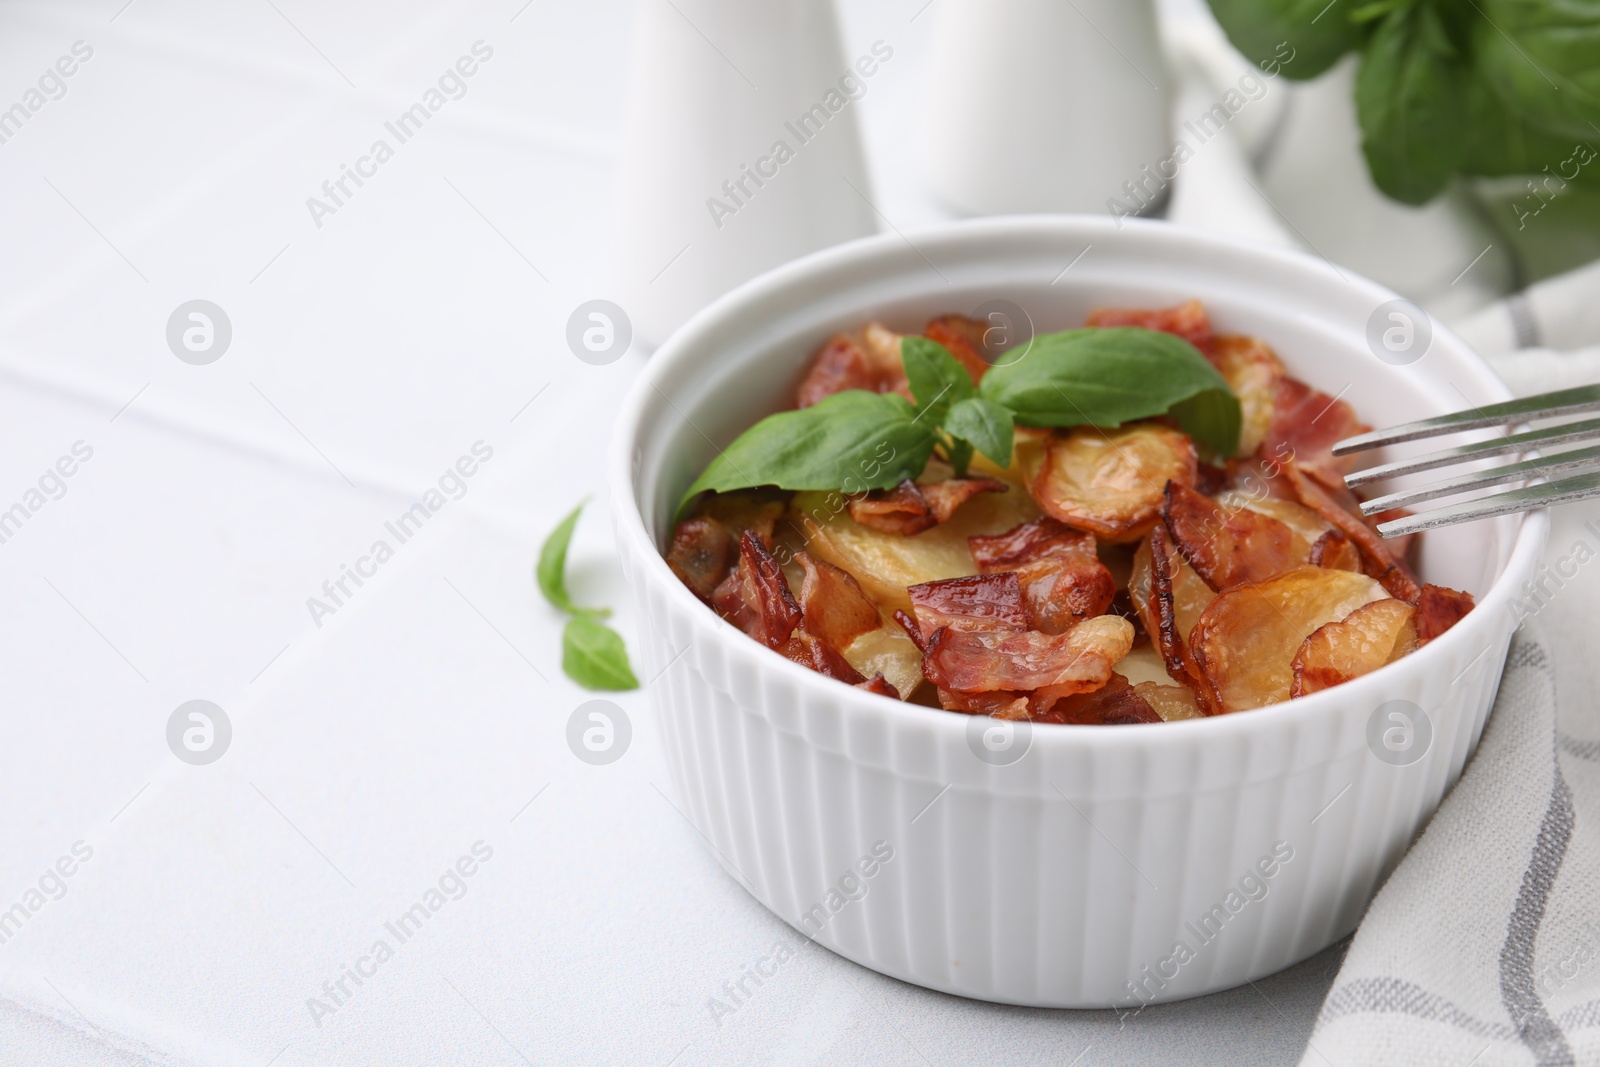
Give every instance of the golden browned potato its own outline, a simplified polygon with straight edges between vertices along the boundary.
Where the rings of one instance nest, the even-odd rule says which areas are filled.
[[[1186,686],[1169,682],[1145,681],[1134,685],[1134,692],[1144,699],[1164,721],[1173,721],[1201,717],[1205,714],[1194,692]]]
[[[1404,601],[1384,599],[1359,607],[1342,620],[1325,624],[1308,637],[1293,660],[1291,696],[1300,696],[1326,689],[1370,672],[1414,650],[1418,643],[1414,606]]]
[[[908,586],[977,573],[967,542],[969,535],[996,535],[1039,517],[1038,509],[1022,486],[1012,484],[1006,493],[986,493],[963,504],[949,521],[911,537],[878,531],[852,521],[843,494],[805,491],[794,496],[788,516],[804,550],[851,573],[884,611],[911,610]]]
[[[1054,433],[1046,444],[1042,463],[1031,487],[1041,510],[1057,520],[1110,542],[1131,542],[1146,534],[1158,519],[1168,480],[1192,487],[1197,477],[1197,455],[1191,439],[1181,432],[1156,424],[1141,424],[1108,431],[1086,426]]]
[[[898,625],[889,624],[863,634],[844,650],[844,656],[855,669],[868,678],[881,673],[889,684],[893,685],[902,700],[909,700],[924,681],[922,673],[922,653]]]
[[[1271,348],[1259,339],[1237,335],[1220,335],[1215,337],[1211,360],[1239,398],[1242,418],[1238,454],[1247,456],[1255,453],[1265,439],[1272,422],[1275,381],[1285,373],[1283,365]]]
[[[1288,699],[1293,681],[1293,660],[1308,637],[1325,624],[1343,619],[1362,606],[1388,597],[1381,584],[1359,573],[1308,566],[1293,569],[1267,581],[1240,586],[1218,595],[1197,621],[1189,642],[1218,712],[1248,710]]]

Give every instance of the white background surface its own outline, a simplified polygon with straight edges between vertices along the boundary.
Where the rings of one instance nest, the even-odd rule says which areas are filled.
[[[0,910],[15,902],[80,838],[95,855],[0,951],[0,1062],[9,1063],[848,1063],[1289,1063],[1298,1058],[1338,952],[1243,990],[1129,1017],[1002,1008],[923,992],[807,947],[719,1027],[705,1003],[790,931],[728,879],[677,812],[642,694],[618,697],[634,722],[633,748],[611,767],[585,766],[565,746],[566,719],[587,696],[559,673],[559,617],[537,597],[530,569],[541,536],[582,496],[595,494],[573,547],[577,599],[619,608],[618,629],[633,634],[603,501],[603,450],[616,404],[645,354],[599,368],[574,359],[563,339],[570,310],[603,295],[632,13],[626,0],[429,4],[117,1],[0,7],[0,108],[11,105],[78,39],[95,54],[0,152],[0,510],[81,439],[94,455],[0,551],[5,734],[0,749]],[[882,213],[902,231],[945,217],[917,186],[912,138],[927,20],[917,0],[863,0],[843,5],[850,55],[883,37],[898,50],[860,105]],[[478,39],[495,52],[452,102],[319,229],[304,205]],[[495,456],[435,518],[319,629],[305,604],[480,439]],[[478,839],[495,854],[428,926],[319,1027],[305,1005]],[[232,748],[212,766],[182,765],[165,747],[167,716],[194,697],[217,701],[234,722]],[[182,364],[165,345],[166,320],[177,304],[201,297],[224,307],[235,331],[229,352],[210,367]]]

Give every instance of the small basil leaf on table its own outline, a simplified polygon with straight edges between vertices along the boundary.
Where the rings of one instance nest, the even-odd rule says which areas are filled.
[[[1091,425],[1108,429],[1136,420],[1170,413],[1197,442],[1220,457],[1237,451],[1240,422],[1239,402],[1222,376],[1193,345],[1174,335],[1133,327],[1079,329],[1038,336],[1026,356],[1012,364],[992,368],[981,381],[979,396],[1012,411],[1020,425],[1045,428]]]
[[[994,401],[975,396],[960,400],[953,404],[944,421],[944,429],[952,436],[970,443],[978,451],[1002,467],[1010,466],[1013,445],[1014,429],[1012,412]]]
[[[975,389],[968,373],[944,346],[927,338],[908,335],[901,340],[901,356],[910,389],[915,398],[921,420],[937,426],[943,422],[945,414],[955,402],[974,396]]]
[[[1356,106],[1363,134],[1363,151],[1375,184],[1390,197],[1409,204],[1424,204],[1445,188],[1463,158],[1471,134],[1467,127],[1468,72],[1437,11],[1429,4],[1394,10],[1377,25],[1356,81]]]
[[[588,613],[603,616],[610,613],[607,609],[581,608],[573,603],[567,590],[565,576],[566,557],[574,530],[585,504],[581,502],[548,536],[541,549],[536,569],[537,582],[545,598],[557,609],[572,615]]]
[[[937,442],[937,426],[922,418],[899,396],[847,389],[809,407],[770,415],[739,436],[709,464],[681,498],[679,512],[703,490],[727,491],[768,485],[793,490],[839,490],[850,493],[889,488],[921,474]]]
[[[563,635],[563,670],[574,681],[588,689],[615,691],[636,689],[639,684],[630,667],[624,642],[616,632],[588,615],[576,615],[568,620]]]

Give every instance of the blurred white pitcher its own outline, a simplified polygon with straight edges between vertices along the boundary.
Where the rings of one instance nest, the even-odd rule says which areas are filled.
[[[1153,0],[940,0],[928,68],[921,139],[923,176],[932,193],[951,208],[969,214],[1105,211],[1108,198],[1123,195],[1123,183],[1144,181],[1142,171],[1171,155],[1170,120],[1171,81],[1159,43]]]
[[[729,289],[763,271],[818,248],[877,232],[855,109],[895,58],[893,44],[878,41],[859,56],[844,55],[833,0],[641,0],[634,56],[630,108],[621,179],[617,258],[619,301],[646,343],[658,344],[690,315]]]

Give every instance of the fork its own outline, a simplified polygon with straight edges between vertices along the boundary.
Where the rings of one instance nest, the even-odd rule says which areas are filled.
[[[1474,471],[1431,484],[1392,492],[1360,504],[1365,516],[1508,483],[1587,469],[1587,472],[1459,502],[1379,524],[1376,531],[1387,539],[1425,530],[1600,496],[1600,446],[1590,446]],[[1333,456],[1344,456],[1381,447],[1491,427],[1514,428],[1533,421],[1600,411],[1600,384],[1547,393],[1414,422],[1347,438],[1332,446]],[[1600,419],[1590,419],[1513,433],[1368,468],[1346,476],[1345,483],[1351,489],[1384,480],[1542,448],[1600,438]]]

